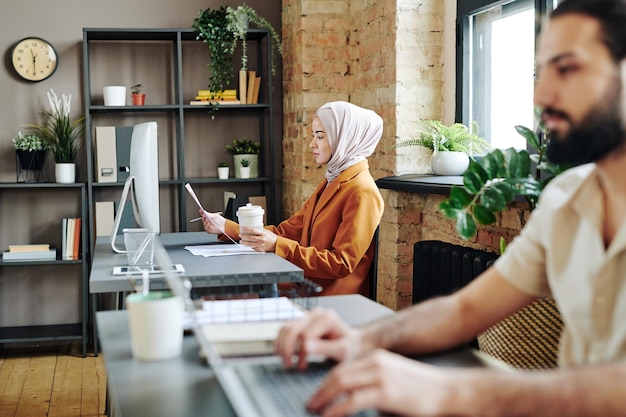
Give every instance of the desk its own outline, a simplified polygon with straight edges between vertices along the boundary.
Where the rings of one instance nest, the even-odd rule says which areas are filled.
[[[169,417],[173,416],[200,417],[210,416],[231,417],[236,416],[210,368],[203,364],[198,356],[199,348],[195,338],[189,336],[184,338],[182,355],[176,359],[159,362],[142,362],[133,360],[130,345],[127,315],[126,311],[97,312],[98,327],[107,371],[109,397],[111,401],[111,410],[115,417]],[[393,311],[360,295],[341,295],[337,296],[318,297],[312,304],[334,309],[351,325],[358,326],[393,313]],[[439,365],[466,366],[483,366],[482,362],[467,349],[464,349],[430,357],[427,361]]]
[[[162,233],[159,238],[174,264],[182,264],[185,269],[184,276],[190,278],[194,288],[217,287],[250,284],[261,285],[285,282],[303,282],[304,276],[302,269],[273,253],[245,255],[236,255],[207,258],[193,255],[183,246],[217,243],[216,236],[203,232],[184,232],[182,233]],[[99,293],[133,291],[133,287],[127,276],[113,276],[112,272],[114,267],[128,264],[127,255],[115,253],[110,247],[110,237],[97,237],[89,280],[89,289],[91,293]],[[168,287],[161,278],[152,278],[150,283],[151,289],[163,289]],[[123,236],[118,236],[119,241],[123,243]]]

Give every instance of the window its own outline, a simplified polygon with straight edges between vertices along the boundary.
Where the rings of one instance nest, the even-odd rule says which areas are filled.
[[[526,146],[525,140],[514,130],[514,125],[535,126],[533,104],[535,47],[536,35],[540,30],[546,15],[556,6],[556,0],[457,0],[457,76],[456,119],[466,124],[474,122],[478,125],[480,135],[490,141],[493,147],[500,148],[514,147],[520,149]]]

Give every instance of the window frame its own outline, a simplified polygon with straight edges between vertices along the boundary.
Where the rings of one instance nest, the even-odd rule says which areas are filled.
[[[527,7],[526,3],[534,2],[535,18],[535,44],[542,28],[547,20],[547,16],[553,9],[554,0],[457,0],[456,29],[456,73],[455,114],[455,121],[469,125],[473,122],[469,120],[470,76],[470,71],[465,69],[471,66],[470,53],[472,46],[470,42],[471,38],[470,33],[470,16],[477,14],[498,6],[505,6],[514,10],[520,7]]]

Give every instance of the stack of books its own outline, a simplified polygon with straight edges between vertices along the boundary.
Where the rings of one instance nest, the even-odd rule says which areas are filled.
[[[194,100],[190,101],[190,105],[204,105],[213,104],[228,105],[241,104],[241,101],[237,99],[236,90],[232,89],[221,91],[214,93],[209,90],[204,90],[200,89],[198,93]]]
[[[3,252],[3,261],[35,261],[56,260],[56,249],[50,248],[50,244],[27,244],[25,245],[9,245],[9,250]]]
[[[70,218],[62,218],[62,248],[61,257],[65,260],[74,260],[79,259],[80,247],[81,225],[82,221],[80,217],[74,217]]]

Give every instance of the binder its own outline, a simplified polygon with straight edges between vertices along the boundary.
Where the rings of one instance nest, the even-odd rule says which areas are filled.
[[[95,218],[96,236],[110,236],[113,229],[114,223],[114,215],[115,211],[114,208],[115,206],[113,201],[102,201],[95,203]]]
[[[102,183],[109,183],[118,181],[116,168],[117,164],[116,157],[116,134],[114,126],[95,126],[95,137],[96,159],[95,163],[96,171],[96,181]]]

